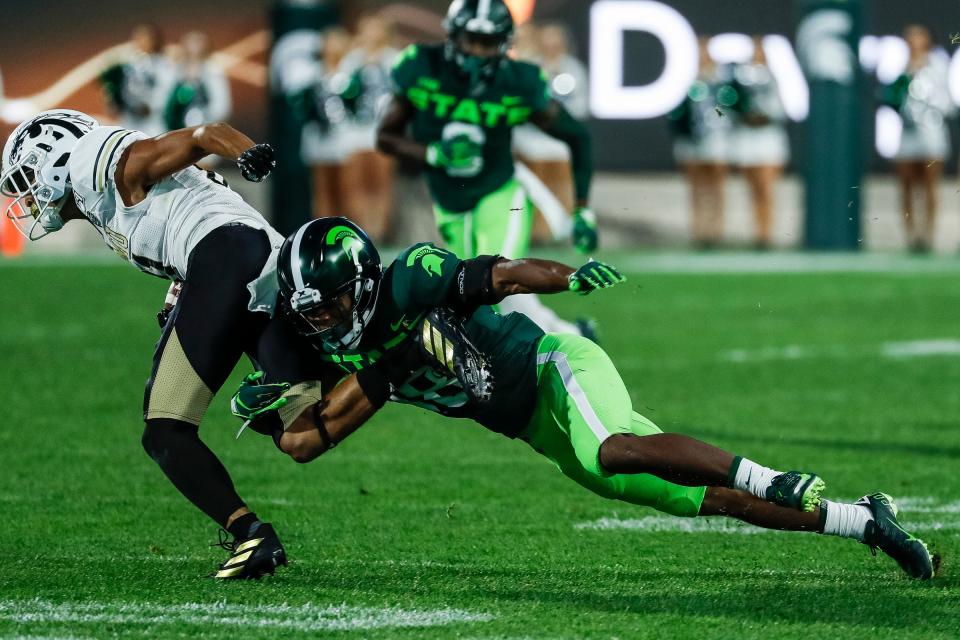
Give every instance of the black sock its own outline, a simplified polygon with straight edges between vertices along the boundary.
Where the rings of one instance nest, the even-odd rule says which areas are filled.
[[[256,531],[259,527],[261,523],[257,517],[252,511],[236,518],[230,525],[227,530],[234,538],[240,540],[247,539],[253,536]]]
[[[173,419],[149,419],[141,439],[145,450],[158,464],[168,478],[180,492],[198,508],[224,528],[229,517],[245,505],[237,493],[227,471],[212,451],[199,439],[197,426]]]

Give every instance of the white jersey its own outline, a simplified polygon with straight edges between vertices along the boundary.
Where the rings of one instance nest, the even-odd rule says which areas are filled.
[[[274,251],[259,279],[250,284],[252,310],[272,311],[277,286],[275,271],[276,254],[284,238],[255,210],[251,207],[217,174],[191,166],[161,180],[150,188],[144,200],[130,207],[125,206],[117,191],[114,178],[117,164],[125,149],[134,142],[149,137],[141,132],[111,126],[97,128],[82,137],[70,156],[68,165],[73,192],[78,208],[97,229],[112,250],[144,272],[168,279],[185,280],[190,252],[211,231],[228,224],[240,224],[266,231]]]

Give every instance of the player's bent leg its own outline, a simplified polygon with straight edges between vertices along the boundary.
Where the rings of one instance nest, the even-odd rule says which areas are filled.
[[[815,510],[825,484],[814,474],[794,472],[780,473],[689,437],[676,434],[664,434],[651,422],[632,411],[630,397],[614,365],[605,352],[593,343],[578,336],[547,334],[538,345],[538,390],[541,396],[536,415],[542,420],[554,420],[570,440],[584,469],[601,476],[624,474],[650,474],[673,483],[688,486],[731,486],[778,504],[806,511]]]
[[[231,516],[246,505],[238,495],[226,470],[215,455],[198,437],[198,426],[177,420],[156,418],[147,420],[141,441],[146,452],[157,463],[174,486],[198,508],[221,526],[226,527]]]
[[[706,443],[681,434],[661,433],[649,435],[623,434],[613,435],[602,444],[599,454],[602,466],[611,473],[649,473],[681,485],[729,486],[747,491],[751,494],[778,505],[808,512],[815,511],[826,483],[815,474],[795,471],[779,472],[762,466]]]
[[[520,437],[557,466],[562,473],[585,488],[602,497],[650,507],[675,516],[688,517],[696,516],[704,496],[705,487],[684,487],[648,474],[624,475],[612,475],[604,471],[598,462],[598,453],[601,440],[576,414],[578,409],[568,407],[557,410],[569,396],[568,391],[583,404],[587,400],[582,387],[576,384],[576,379],[566,385],[544,377],[548,373],[541,369],[538,406],[530,425]],[[588,413],[607,415],[615,408],[625,417],[621,420],[640,433],[659,433],[657,426],[629,410],[629,397],[624,389],[618,390],[615,377],[611,382],[611,395],[606,397],[612,401],[608,404],[596,403],[596,397],[591,398],[598,406],[593,409],[582,409]],[[576,357],[575,341],[567,340],[568,336],[549,336],[543,347],[566,348],[566,356],[573,358],[575,363],[582,364],[582,360]],[[559,374],[570,373],[572,377],[581,373],[580,367],[574,375],[554,351],[551,361],[544,357]]]
[[[231,225],[214,230],[198,244],[191,255],[187,276],[178,300],[166,324],[155,354],[153,368],[144,394],[144,417],[146,425],[142,441],[145,449],[169,479],[186,498],[222,527],[226,527],[239,544],[257,538],[255,531],[264,524],[248,511],[236,492],[228,473],[216,456],[198,437],[198,427],[214,394],[222,385],[244,351],[252,346],[269,319],[267,315],[247,311],[250,295],[246,285],[259,275],[270,253],[270,243],[264,232],[248,227]],[[277,560],[286,559],[277,539],[274,550],[267,553],[269,542],[261,554],[251,553],[233,563],[230,574],[217,577],[257,577],[274,566],[260,560],[264,553]],[[274,536],[258,536],[267,542]]]

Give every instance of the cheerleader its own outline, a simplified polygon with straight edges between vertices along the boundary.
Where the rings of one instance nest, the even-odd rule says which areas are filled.
[[[225,74],[219,66],[211,60],[207,36],[201,32],[193,31],[186,34],[181,38],[180,59],[176,66],[176,81],[165,104],[164,115],[166,129],[172,130],[225,120],[229,117],[231,109],[231,98],[229,84]]]
[[[944,162],[950,152],[949,132],[946,120],[954,111],[949,93],[947,61],[931,52],[932,46],[930,32],[921,25],[910,25],[903,31],[910,53],[907,69],[893,84],[884,88],[883,101],[900,113],[903,125],[900,144],[894,159],[901,187],[901,206],[908,245],[913,252],[929,252],[933,243],[938,202],[937,193]],[[914,206],[914,190],[922,191],[925,201],[924,216],[920,216],[920,206]]]
[[[390,46],[392,35],[391,25],[379,16],[371,15],[359,19],[355,47],[344,59],[342,65],[345,73],[349,73],[355,86],[359,88],[356,107],[344,131],[347,157],[342,169],[344,183],[345,213],[364,228],[375,241],[383,241],[388,230],[393,202],[395,163],[393,158],[376,150],[376,126],[382,109],[391,96],[390,70],[399,52]]]
[[[302,132],[301,155],[304,163],[311,168],[314,218],[341,215],[346,211],[345,188],[342,168],[349,151],[349,127],[350,112],[355,109],[359,91],[342,67],[343,60],[349,50],[351,42],[349,34],[341,28],[332,28],[323,33],[319,56],[312,64],[310,84],[291,96],[294,110],[305,122]]]
[[[771,238],[775,187],[789,159],[789,142],[785,126],[786,117],[776,82],[767,64],[761,37],[753,37],[754,51],[752,62],[734,66],[733,85],[738,95],[734,108],[738,115],[735,119],[731,147],[734,163],[740,168],[749,184],[755,219],[755,248],[762,250],[769,249]]]
[[[730,157],[730,137],[733,113],[729,109],[736,101],[736,92],[730,84],[729,70],[717,66],[709,55],[708,46],[709,38],[703,35],[699,39],[699,72],[684,101],[667,116],[675,137],[674,152],[675,161],[683,168],[690,186],[691,200],[691,234],[694,245],[704,249],[714,248],[722,241],[723,232],[724,182]]]
[[[149,136],[160,135],[166,131],[163,115],[164,106],[174,79],[173,67],[163,52],[163,37],[158,27],[150,23],[135,26],[131,35],[131,53],[125,61],[110,66],[100,74],[99,80],[104,91],[109,108],[124,128],[142,131]]]

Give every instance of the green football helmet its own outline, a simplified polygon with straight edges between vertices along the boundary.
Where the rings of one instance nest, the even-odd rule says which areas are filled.
[[[344,217],[329,217],[308,222],[287,238],[281,247],[278,259],[278,276],[282,307],[293,319],[299,331],[324,351],[331,352],[356,348],[375,310],[382,274],[381,258],[374,244],[360,227]]]
[[[471,86],[476,92],[493,79],[504,60],[514,32],[514,22],[508,7],[503,0],[453,0],[442,24],[448,36],[445,45],[445,58],[456,63],[462,73],[469,78]],[[474,43],[490,51],[490,55],[479,55],[468,52],[463,48],[469,43]]]

